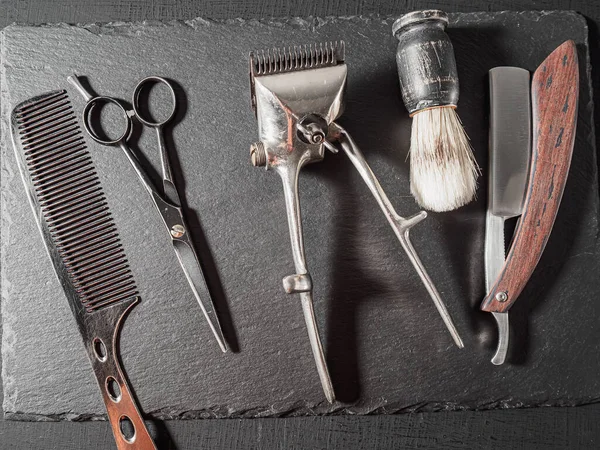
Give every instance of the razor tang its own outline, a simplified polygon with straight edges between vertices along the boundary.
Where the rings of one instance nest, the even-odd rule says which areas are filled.
[[[579,74],[576,47],[574,41],[566,41],[552,52],[542,63],[534,73],[531,86],[532,130],[532,151],[530,168],[521,217],[518,224],[506,259],[497,277],[490,286],[489,291],[481,306],[482,310],[506,316],[507,312],[517,299],[531,276],[542,254],[554,224],[568,175],[573,150],[577,117],[579,82]]]
[[[486,215],[485,242],[485,270],[486,292],[490,291],[505,262],[505,243],[504,228],[506,219],[520,216],[522,212],[531,152],[530,93],[530,76],[527,70],[515,67],[497,67],[489,70],[490,108],[488,205]],[[491,363],[498,365],[504,362],[508,350],[509,334],[508,312],[492,312],[498,326],[498,346]]]
[[[298,189],[298,179],[301,168],[307,164],[324,160],[324,135],[310,132],[303,124],[312,130],[315,122],[324,122],[325,127],[341,113],[342,97],[346,81],[346,66],[320,59],[322,67],[304,71],[294,71],[309,63],[301,59],[308,53],[300,53],[292,65],[290,60],[278,60],[276,55],[268,56],[270,63],[265,64],[265,54],[261,64],[255,63],[260,56],[251,55],[250,66],[252,101],[258,122],[260,141],[251,146],[251,157],[253,164],[277,172],[282,180],[293,257],[296,273],[285,277],[283,281],[284,291],[289,294],[299,294],[312,350],[320,380],[327,400],[333,403],[335,396],[320,338],[313,306],[312,280],[306,264]],[[319,52],[315,48],[313,55]],[[275,68],[277,61],[281,64]]]

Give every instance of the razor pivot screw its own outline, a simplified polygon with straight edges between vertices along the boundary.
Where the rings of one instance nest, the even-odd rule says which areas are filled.
[[[267,164],[267,156],[265,148],[263,143],[259,141],[260,142],[253,143],[250,148],[250,156],[252,165],[256,167],[265,167]]]
[[[498,292],[496,295],[496,300],[500,302],[505,302],[509,299],[508,298],[507,292],[506,292],[502,291],[504,292]]]

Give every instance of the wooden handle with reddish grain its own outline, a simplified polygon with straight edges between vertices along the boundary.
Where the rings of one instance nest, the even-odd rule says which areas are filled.
[[[515,302],[530,278],[541,256],[552,229],[562,197],[568,174],[573,150],[577,118],[579,83],[579,69],[575,43],[569,39],[551,53],[535,72],[532,81],[533,142],[531,166],[522,215],[516,229],[512,244],[503,267],[495,283],[482,303],[481,309],[490,312],[506,312]]]

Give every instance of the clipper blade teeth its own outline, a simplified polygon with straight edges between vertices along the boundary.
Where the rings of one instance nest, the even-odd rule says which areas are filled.
[[[345,45],[343,41],[318,43],[301,46],[294,46],[257,51],[250,54],[250,68],[252,76],[259,76],[270,75],[295,71],[333,66],[343,63],[345,58]]]
[[[60,258],[60,262],[53,260],[56,270],[66,275],[79,301],[87,312],[92,312],[139,295],[101,185],[66,91],[62,90],[41,96],[17,106],[13,112],[12,121],[13,133],[26,180],[41,213],[43,224],[50,238],[47,243]]]

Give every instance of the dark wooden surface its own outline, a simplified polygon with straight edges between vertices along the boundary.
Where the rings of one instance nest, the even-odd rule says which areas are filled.
[[[549,55],[537,69],[532,77],[532,89],[533,139],[530,175],[524,203],[526,213],[522,215],[515,232],[514,242],[509,251],[504,266],[498,279],[483,302],[482,307],[483,311],[507,312],[520,295],[531,276],[544,250],[553,226],[562,198],[571,162],[575,138],[579,85],[579,74],[576,49],[574,41],[567,41]],[[503,302],[499,301],[494,297],[501,292],[507,293],[508,298]]]
[[[158,425],[164,438],[162,448],[194,449],[203,448],[221,449],[358,448],[502,448],[528,449],[598,448],[600,444],[600,404],[571,408],[541,408],[521,410],[499,410],[483,412],[444,412],[408,415],[360,417],[325,417],[286,419],[171,421]],[[598,24],[600,17],[600,3],[586,0],[504,0],[492,2],[462,1],[350,1],[343,2],[327,0],[321,2],[268,0],[195,2],[191,0],[136,1],[108,0],[99,2],[92,0],[0,0],[0,27],[16,21],[21,23],[134,21],[188,19],[199,16],[214,18],[246,18],[320,15],[399,14],[412,9],[438,7],[449,11],[502,10],[540,10],[569,9],[581,12],[588,19],[592,62],[594,66],[600,60]],[[115,447],[109,425],[105,422],[67,423],[39,423],[7,422],[0,420],[0,449],[110,449]],[[596,69],[592,74],[597,99],[598,73]],[[170,435],[174,444],[164,444]]]

